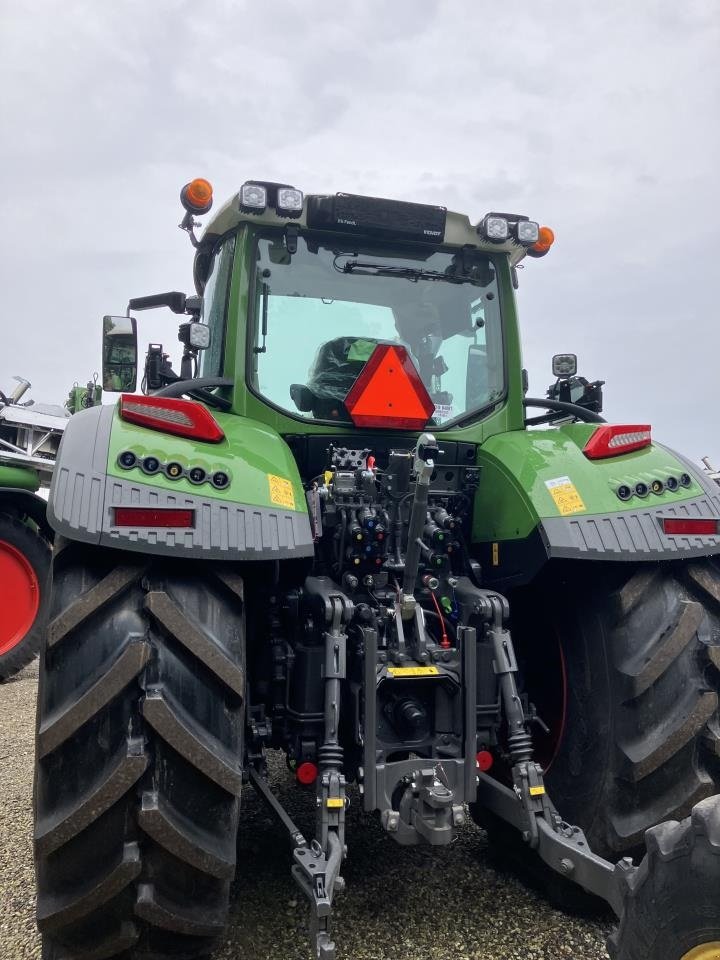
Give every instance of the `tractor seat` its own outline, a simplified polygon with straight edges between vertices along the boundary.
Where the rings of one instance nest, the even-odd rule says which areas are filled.
[[[326,342],[319,347],[309,372],[307,384],[290,384],[290,395],[298,410],[304,413],[311,412],[314,419],[340,420],[348,422],[350,418],[344,405],[344,400],[380,340],[355,336],[343,336]]]

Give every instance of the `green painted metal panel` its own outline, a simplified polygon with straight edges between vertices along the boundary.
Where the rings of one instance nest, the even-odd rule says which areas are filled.
[[[641,480],[649,486],[655,478],[664,482],[670,476],[678,477],[688,469],[672,452],[656,443],[640,451],[602,460],[590,461],[581,450],[597,425],[578,423],[545,430],[514,431],[488,438],[479,451],[478,461],[482,471],[473,519],[473,540],[479,542],[491,540],[509,540],[527,537],[541,519],[564,516],[604,515],[638,509],[642,502],[653,508],[690,499],[702,494],[703,489],[695,478],[689,488],[681,487],[675,492],[665,491],[659,495],[650,493],[646,499],[636,497],[624,502],[617,495],[617,488],[624,483],[632,487]],[[566,477],[574,491],[569,499],[552,495],[551,489],[567,488]]]
[[[126,479],[130,476],[146,484],[196,495],[201,494],[229,502],[268,507],[279,506],[306,513],[306,501],[296,464],[289,447],[278,434],[264,424],[231,413],[211,412],[225,433],[225,439],[218,443],[197,442],[125,422],[116,411],[110,437],[107,465],[108,475]],[[221,491],[207,482],[197,486],[185,478],[173,481],[163,473],[146,474],[137,465],[128,471],[119,466],[118,457],[123,451],[132,451],[139,460],[148,456],[157,457],[162,463],[177,462],[185,468],[201,467],[208,475],[223,470],[230,478],[230,484]]]

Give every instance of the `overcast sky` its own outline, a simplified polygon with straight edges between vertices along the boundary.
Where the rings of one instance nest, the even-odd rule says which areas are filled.
[[[526,262],[518,298],[531,394],[544,395],[553,352],[577,351],[583,375],[606,380],[606,416],[619,422],[652,422],[655,436],[697,459],[706,453],[720,462],[720,309],[715,255],[720,235],[720,4],[715,0],[537,0],[509,3],[487,0],[266,0],[262,2],[16,2],[0,0],[0,154],[2,162],[0,389],[6,390],[14,373],[32,380],[36,400],[60,402],[73,380],[85,381],[100,365],[101,315],[124,312],[129,297],[170,289],[191,290],[191,247],[179,229],[179,187],[196,175],[211,179],[218,202],[233,194],[245,179],[283,180],[310,192],[348,191],[445,205],[477,219],[490,210],[521,212],[554,228],[557,242],[547,258]],[[167,311],[139,316],[140,340],[176,341],[176,319]]]

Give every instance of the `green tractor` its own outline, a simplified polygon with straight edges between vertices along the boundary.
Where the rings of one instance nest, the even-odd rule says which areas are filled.
[[[46,519],[46,500],[38,491],[47,491],[63,431],[71,414],[101,401],[101,390],[94,380],[84,387],[74,384],[64,407],[36,403],[25,398],[32,384],[23,378],[16,376],[17,386],[7,394],[0,391],[0,610],[0,682],[8,680],[32,660],[38,651],[47,617],[49,599],[48,580],[53,532]]]
[[[195,247],[193,295],[169,292],[130,300],[126,315],[103,319],[103,387],[123,391],[118,403],[82,411],[66,425],[47,512],[56,535],[50,622],[41,661],[35,792],[38,919],[47,960],[205,956],[223,934],[236,859],[241,787],[250,784],[267,803],[288,840],[293,877],[309,902],[313,956],[336,957],[329,921],[352,839],[344,832],[348,785],[396,843],[448,845],[469,811],[496,843],[543,875],[546,889],[567,902],[575,888],[604,898],[622,920],[609,949],[618,960],[709,960],[720,956],[720,733],[717,690],[720,671],[720,500],[717,485],[683,457],[653,440],[648,424],[606,424],[600,415],[602,385],[579,378],[572,354],[554,357],[555,383],[546,398],[528,398],[514,297],[520,260],[546,255],[553,232],[518,214],[490,213],[477,224],[445,208],[345,194],[308,196],[288,185],[248,180],[196,238],[196,221],[213,203],[209,182],[198,179],[182,188],[183,222]],[[305,837],[271,790],[266,775],[268,749],[283,750],[299,784],[316,793],[316,836]],[[176,374],[161,343],[149,345],[138,395],[136,312],[159,306],[181,315],[182,361]]]

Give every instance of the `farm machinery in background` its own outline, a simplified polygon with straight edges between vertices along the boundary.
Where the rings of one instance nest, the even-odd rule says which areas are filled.
[[[29,662],[37,652],[47,616],[47,583],[53,532],[46,519],[46,499],[62,435],[72,414],[101,402],[102,391],[95,379],[84,386],[74,383],[64,406],[37,403],[25,398],[32,385],[28,380],[16,376],[17,386],[7,394],[0,391],[0,600],[0,681],[7,680]]]

